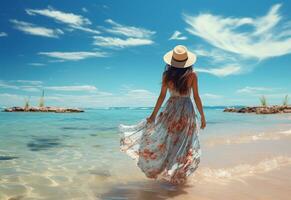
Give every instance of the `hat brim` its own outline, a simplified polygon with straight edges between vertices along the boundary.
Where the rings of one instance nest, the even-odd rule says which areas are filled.
[[[164,60],[167,64],[177,68],[186,68],[191,66],[196,62],[196,58],[197,59],[195,54],[189,51],[187,53],[188,59],[185,61],[180,61],[174,60],[172,56],[173,56],[173,52],[172,50],[168,52],[164,55],[163,60],[164,58]]]

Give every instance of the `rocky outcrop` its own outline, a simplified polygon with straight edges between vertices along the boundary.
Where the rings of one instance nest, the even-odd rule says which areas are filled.
[[[246,107],[239,108],[229,107],[224,109],[224,112],[230,112],[243,113],[247,113],[264,114],[270,114],[287,113],[291,113],[291,106],[280,106],[274,105],[276,106],[264,106]]]
[[[7,108],[2,111],[7,112],[47,112],[64,113],[76,113],[83,112],[85,111],[77,108],[72,108],[54,107],[27,107],[29,108],[21,107],[10,107],[12,108]]]

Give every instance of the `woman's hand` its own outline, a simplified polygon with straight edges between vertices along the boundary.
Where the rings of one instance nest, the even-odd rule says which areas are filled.
[[[151,115],[151,116],[147,118],[147,123],[151,123],[155,122],[155,118],[157,118],[153,115]]]
[[[205,117],[201,117],[201,124],[200,128],[203,129],[206,127],[206,122]]]

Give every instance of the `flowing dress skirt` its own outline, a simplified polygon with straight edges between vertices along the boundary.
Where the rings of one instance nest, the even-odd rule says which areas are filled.
[[[155,123],[147,123],[145,119],[135,125],[128,126],[124,125],[119,125],[119,130],[121,134],[120,149],[125,152],[131,157],[137,161],[137,165],[144,173],[148,178],[162,179],[170,182],[174,184],[183,184],[189,175],[193,173],[197,168],[200,161],[201,152],[200,148],[196,114],[190,97],[175,96],[171,96],[166,103],[164,108],[157,117]]]

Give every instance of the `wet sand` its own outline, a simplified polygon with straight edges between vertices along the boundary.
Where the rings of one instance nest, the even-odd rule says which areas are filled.
[[[272,200],[276,199],[285,200],[289,200],[291,193],[291,136],[269,137],[271,133],[261,140],[251,140],[240,143],[235,141],[233,144],[225,144],[220,141],[214,145],[213,141],[202,140],[203,152],[201,165],[190,179],[186,185],[177,187],[166,183],[159,182],[143,179],[139,181],[128,181],[109,184],[104,188],[105,192],[95,195],[100,199],[131,199],[146,200],[150,199],[155,200],[175,199],[180,200],[217,200],[234,199],[239,200],[252,199]],[[238,136],[236,140],[242,140]],[[224,143],[228,143],[226,137]]]
[[[85,170],[83,166],[75,166],[75,169],[80,167],[77,174],[75,170],[69,170],[68,166],[59,166],[53,169],[40,169],[42,166],[35,166],[40,171],[33,174],[27,174],[23,171],[20,173],[12,170],[10,174],[18,174],[7,179],[0,177],[0,199],[6,200],[59,199],[76,199],[81,200],[85,199],[120,200],[164,200],[168,199],[179,200],[222,200],[229,199],[244,200],[248,199],[269,200],[289,200],[291,193],[291,136],[282,136],[282,138],[272,138],[261,140],[249,140],[248,142],[227,144],[227,138],[223,144],[220,137],[217,143],[207,140],[201,140],[203,151],[201,163],[198,169],[189,179],[186,185],[182,186],[174,186],[170,184],[147,179],[134,164],[132,160],[123,158],[123,162],[112,162],[108,168],[98,169],[92,167]],[[2,170],[5,170],[5,166],[2,166]],[[237,140],[242,139],[237,136]]]

